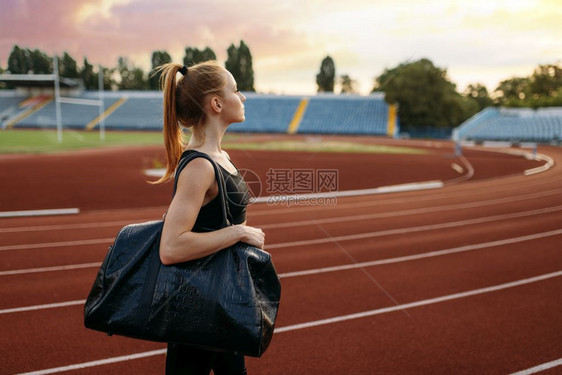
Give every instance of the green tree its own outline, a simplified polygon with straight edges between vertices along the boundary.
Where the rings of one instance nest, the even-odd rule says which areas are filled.
[[[62,57],[63,58],[59,58],[59,74],[61,77],[72,78],[79,78],[80,76],[77,65],[76,61],[65,51]]]
[[[255,92],[254,83],[254,75],[252,57],[249,47],[242,41],[240,41],[240,45],[238,49],[238,53],[240,72],[240,76],[237,81],[239,90]]]
[[[161,73],[154,70],[163,64],[170,63],[172,60],[171,56],[165,51],[154,51],[151,58],[152,68],[153,73],[150,76],[148,81],[149,89],[152,90],[159,90],[159,82]]]
[[[12,74],[27,74],[31,70],[29,56],[29,50],[21,48],[15,44],[8,58],[7,65],[7,71]]]
[[[463,93],[463,96],[467,98],[475,101],[478,107],[478,111],[479,111],[489,106],[493,106],[493,100],[492,100],[486,87],[478,82],[474,84],[469,84]]]
[[[539,65],[530,78],[530,94],[536,98],[543,97],[548,97],[557,96],[558,89],[562,88],[562,65],[558,66],[558,65],[551,64],[549,65]]]
[[[103,80],[104,90],[113,90],[114,88],[118,88],[118,86],[113,77],[116,69],[114,68],[110,68],[101,66],[101,68],[103,72]],[[98,75],[99,73],[99,69],[97,73]],[[98,88],[97,84],[95,88]]]
[[[356,88],[357,82],[350,77],[349,75],[345,74],[340,77],[341,94],[348,94],[355,93],[357,92]]]
[[[216,60],[216,55],[212,49],[208,47],[201,50],[195,47],[186,47],[183,62],[187,67],[189,67],[198,63],[211,60]]]
[[[120,77],[120,81],[118,87],[121,90],[144,90],[148,88],[148,84],[143,71],[141,68],[136,67],[128,62],[128,59],[124,57],[120,57],[118,60],[118,65],[117,69]]]
[[[237,83],[238,89],[245,91],[255,91],[254,84],[254,75],[252,57],[249,47],[241,40],[238,48],[232,43],[227,50],[227,60],[225,63],[225,67],[233,76]]]
[[[84,57],[83,66],[80,72],[80,77],[84,83],[85,89],[90,90],[98,89],[98,74],[94,74],[93,66],[88,62],[87,58]]]
[[[5,89],[7,89],[8,88],[6,84],[4,82],[0,82],[0,90]],[[4,74],[5,72],[5,71],[0,65],[0,74]]]
[[[513,105],[517,102],[521,101],[528,97],[530,93],[530,81],[528,77],[514,77],[509,79],[501,81],[495,91],[497,96],[497,100],[498,104],[503,105]]]
[[[53,74],[53,59],[43,52],[38,49],[34,50],[29,52],[29,58],[31,71],[35,74]]]
[[[451,127],[456,126],[472,115],[476,106],[471,106],[456,90],[456,85],[448,80],[446,70],[435,66],[430,60],[424,58],[414,62],[405,62],[391,69],[387,69],[377,78],[373,91],[384,91],[387,103],[399,103],[399,121],[405,127]]]
[[[228,47],[227,52],[227,59],[225,63],[225,67],[233,76],[238,82],[237,77],[240,77],[240,69],[238,63],[238,48],[233,44],[232,44]]]
[[[336,78],[335,65],[333,60],[329,55],[323,59],[321,64],[320,71],[316,77],[316,82],[318,86],[318,92],[334,92],[335,76]]]
[[[536,108],[550,106],[562,106],[562,64],[555,64],[539,65],[529,77],[514,77],[500,82],[495,91],[496,95],[495,104],[510,107],[529,107]]]

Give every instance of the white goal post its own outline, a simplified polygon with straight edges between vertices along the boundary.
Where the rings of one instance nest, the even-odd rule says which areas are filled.
[[[80,99],[68,97],[60,97],[60,79],[58,63],[58,57],[55,55],[53,59],[53,70],[54,72],[53,77],[55,89],[55,106],[56,116],[57,138],[58,142],[62,144],[62,113],[60,104],[63,103],[79,105],[98,106],[99,108],[100,130],[100,140],[105,141],[104,101],[103,72],[101,65],[99,65],[98,85],[99,91],[98,100],[86,99]]]

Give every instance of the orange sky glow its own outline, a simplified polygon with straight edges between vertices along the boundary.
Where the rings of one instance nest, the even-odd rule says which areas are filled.
[[[337,75],[347,74],[356,81],[360,94],[368,94],[373,86],[374,78],[386,68],[425,57],[446,70],[460,92],[470,83],[483,82],[491,92],[501,80],[516,76],[528,76],[538,64],[559,63],[562,59],[562,3],[558,0],[473,0],[469,1],[431,0],[424,1],[404,0],[385,1],[371,0],[289,0],[285,1],[271,0],[160,0],[3,0],[0,4],[0,66],[6,68],[8,55],[15,44],[32,49],[38,48],[50,54],[68,52],[81,64],[84,57],[94,64],[116,67],[119,56],[125,56],[134,64],[148,71],[152,52],[156,50],[167,50],[176,62],[181,62],[186,46],[212,47],[220,61],[226,60],[226,50],[230,44],[244,40],[252,51],[257,91],[284,94],[314,94],[316,90],[315,78],[323,58],[329,54],[335,61]]]

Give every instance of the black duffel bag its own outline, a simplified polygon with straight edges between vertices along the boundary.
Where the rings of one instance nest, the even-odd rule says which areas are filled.
[[[265,352],[272,338],[279,305],[281,286],[270,255],[265,251],[241,242],[200,259],[168,266],[162,264],[158,255],[163,219],[139,224],[128,225],[121,229],[103,261],[85,305],[85,326],[99,331],[153,341],[182,344],[209,350],[232,352],[245,355],[259,357]],[[201,153],[191,153],[181,159],[176,172],[175,192],[178,174],[188,162],[196,157],[204,157],[212,162],[219,188],[224,226],[229,225],[225,181],[215,162],[208,155]]]

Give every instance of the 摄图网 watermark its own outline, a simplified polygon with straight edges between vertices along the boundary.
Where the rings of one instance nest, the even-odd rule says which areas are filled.
[[[291,169],[269,168],[265,175],[266,179],[265,187],[257,173],[247,169],[240,169],[239,172],[242,176],[245,182],[237,182],[246,184],[246,189],[240,186],[238,191],[245,191],[245,195],[241,201],[247,204],[265,200],[269,205],[285,205],[289,206],[298,205],[337,205],[337,197],[329,193],[338,191],[339,185],[339,170],[335,169]]]

